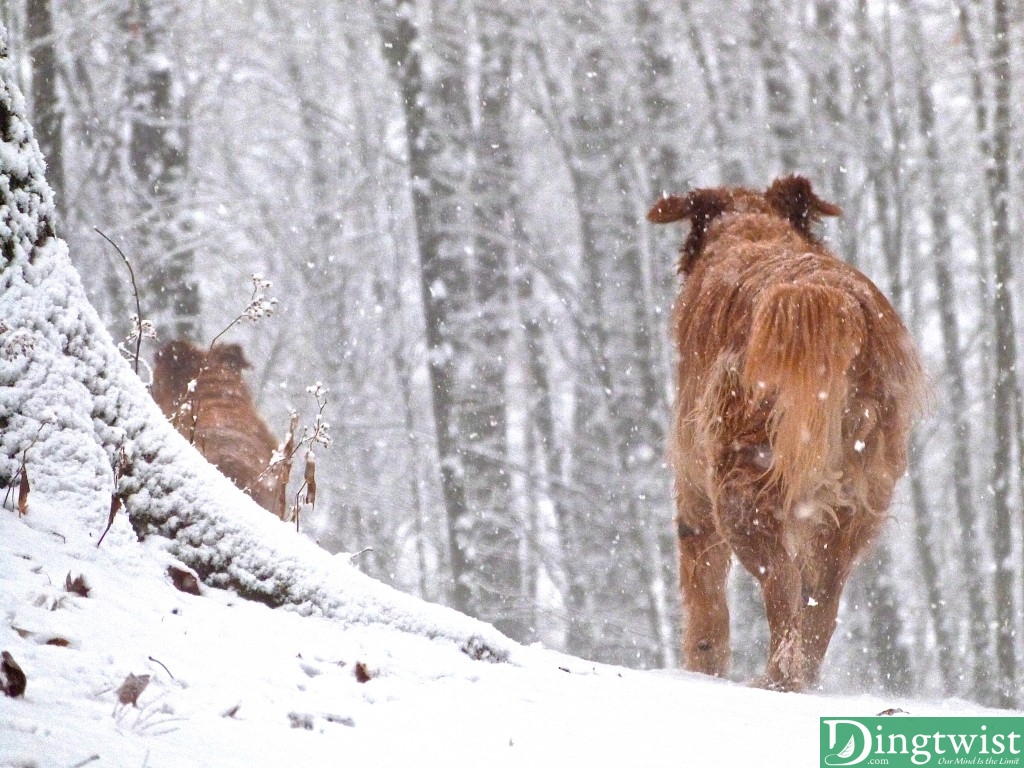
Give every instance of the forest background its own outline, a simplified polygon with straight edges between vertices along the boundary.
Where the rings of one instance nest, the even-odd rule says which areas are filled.
[[[250,382],[265,418],[283,436],[292,408],[311,421],[318,405],[305,389],[318,380],[327,386],[334,444],[318,456],[318,501],[302,529],[331,551],[356,552],[362,570],[405,591],[486,619],[518,641],[543,643],[588,658],[640,667],[675,666],[679,622],[670,477],[663,456],[675,365],[668,332],[681,230],[653,231],[642,215],[660,193],[725,183],[765,187],[776,175],[801,171],[846,214],[826,229],[830,243],[889,294],[924,351],[935,389],[934,408],[915,436],[910,468],[884,538],[851,581],[826,668],[829,689],[962,696],[995,705],[1020,704],[1024,593],[1024,412],[1017,342],[1021,325],[1021,76],[1024,69],[1024,6],[1001,0],[604,0],[538,3],[525,0],[5,0],[0,8],[58,206],[58,226],[94,304],[118,339],[131,331],[134,300],[124,264],[95,229],[116,240],[137,271],[144,317],[155,324],[158,344],[180,336],[207,343],[246,307],[256,272],[273,282],[277,316],[230,330],[253,363]],[[738,567],[732,580],[735,676],[751,677],[762,665],[767,635],[754,581]]]

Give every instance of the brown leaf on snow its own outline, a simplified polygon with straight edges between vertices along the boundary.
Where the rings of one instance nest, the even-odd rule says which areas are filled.
[[[121,704],[137,706],[137,701],[139,697],[149,684],[150,680],[150,674],[136,676],[130,672],[116,692],[118,700]]]
[[[0,655],[0,688],[8,697],[18,697],[23,696],[27,683],[27,677],[23,671],[8,651],[3,651]]]
[[[76,594],[82,597],[89,597],[90,589],[82,573],[73,579],[69,570],[66,577],[65,584],[65,591]]]
[[[355,679],[360,683],[365,683],[370,681],[372,677],[366,665],[362,662],[356,662],[354,669]]]
[[[201,594],[197,576],[192,572],[183,568],[172,565],[168,565],[167,573],[171,580],[174,587],[180,591],[197,596]]]

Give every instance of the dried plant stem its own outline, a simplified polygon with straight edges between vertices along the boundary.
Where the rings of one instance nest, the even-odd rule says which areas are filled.
[[[123,446],[118,449],[118,458],[117,462],[113,468],[113,487],[107,525],[97,543],[97,549],[101,546],[102,542],[112,526],[117,514],[123,506],[123,500],[118,488],[120,478],[127,472],[129,465],[127,455]]]
[[[245,312],[236,317],[229,323],[218,333],[213,338],[210,343],[207,352],[212,351],[213,347],[219,339],[244,318],[246,317]]]
[[[139,291],[133,269],[128,259],[116,243],[102,231],[94,227],[94,230],[112,246],[120,256],[128,268],[136,307],[136,347],[134,355],[134,371],[138,376],[141,350],[142,336],[142,315]]]
[[[176,679],[166,666],[166,665],[157,659],[149,655],[147,659],[161,666],[170,677],[171,679],[176,681]]]
[[[296,444],[295,435],[299,418],[297,412],[292,412],[289,426],[284,443],[279,448],[280,457],[269,462],[267,466],[248,484],[242,488],[243,493],[251,494],[253,487],[273,472],[278,476],[279,488],[279,499],[275,500],[275,514],[282,519],[284,519],[286,504],[286,487],[291,474],[292,462],[303,442]]]
[[[44,424],[40,424],[31,442],[23,450],[20,465],[5,493],[3,507],[7,507],[14,484],[14,480],[18,480],[18,491],[17,506],[20,517],[28,513],[28,496],[30,492],[30,485],[27,473],[27,453],[38,441]]]
[[[221,331],[214,336],[210,343],[208,351],[212,351],[213,347],[220,338],[225,335],[228,331],[247,317],[254,321],[259,317],[268,316],[272,314],[277,303],[276,299],[267,300],[264,293],[272,284],[268,281],[264,280],[260,274],[254,274],[252,278],[253,284],[253,290],[248,307],[226,325]]]

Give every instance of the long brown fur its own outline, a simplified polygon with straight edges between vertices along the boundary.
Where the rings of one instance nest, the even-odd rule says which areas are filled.
[[[733,553],[761,584],[771,636],[767,667],[757,684],[779,690],[800,690],[816,681],[834,628],[841,592],[854,563],[879,534],[897,481],[905,472],[908,431],[924,400],[927,384],[914,345],[892,306],[866,276],[837,259],[812,231],[822,216],[840,216],[840,208],[817,197],[806,178],[792,176],[775,181],[764,193],[742,188],[697,189],[684,196],[659,199],[647,216],[653,222],[688,221],[692,229],[681,250],[680,272],[686,277],[675,308],[675,335],[679,358],[675,422],[670,451],[676,479],[681,588],[686,618],[682,651],[686,668],[714,675],[727,673],[730,654],[726,580]]]
[[[283,519],[286,513],[286,488],[290,466],[286,461],[270,467],[279,444],[256,410],[251,393],[242,376],[243,370],[251,367],[238,344],[218,344],[208,351],[199,348],[187,341],[175,340],[166,344],[156,355],[153,378],[152,395],[163,412],[182,435],[196,446],[201,453],[238,487],[250,493],[255,501],[269,511]]]

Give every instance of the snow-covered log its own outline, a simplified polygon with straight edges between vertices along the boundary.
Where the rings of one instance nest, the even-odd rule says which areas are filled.
[[[138,537],[166,536],[170,553],[195,570],[207,585],[231,589],[252,600],[353,623],[383,623],[417,633],[450,639],[477,657],[504,658],[513,644],[487,625],[402,594],[359,573],[345,557],[333,557],[266,512],[213,468],[169,425],[117,347],[87,299],[64,242],[55,235],[53,195],[44,177],[45,164],[26,118],[25,102],[16,85],[5,42],[0,44],[0,256],[0,488],[12,485],[23,466],[34,493],[74,497],[83,525],[95,527],[97,538],[104,527],[115,489]]]

